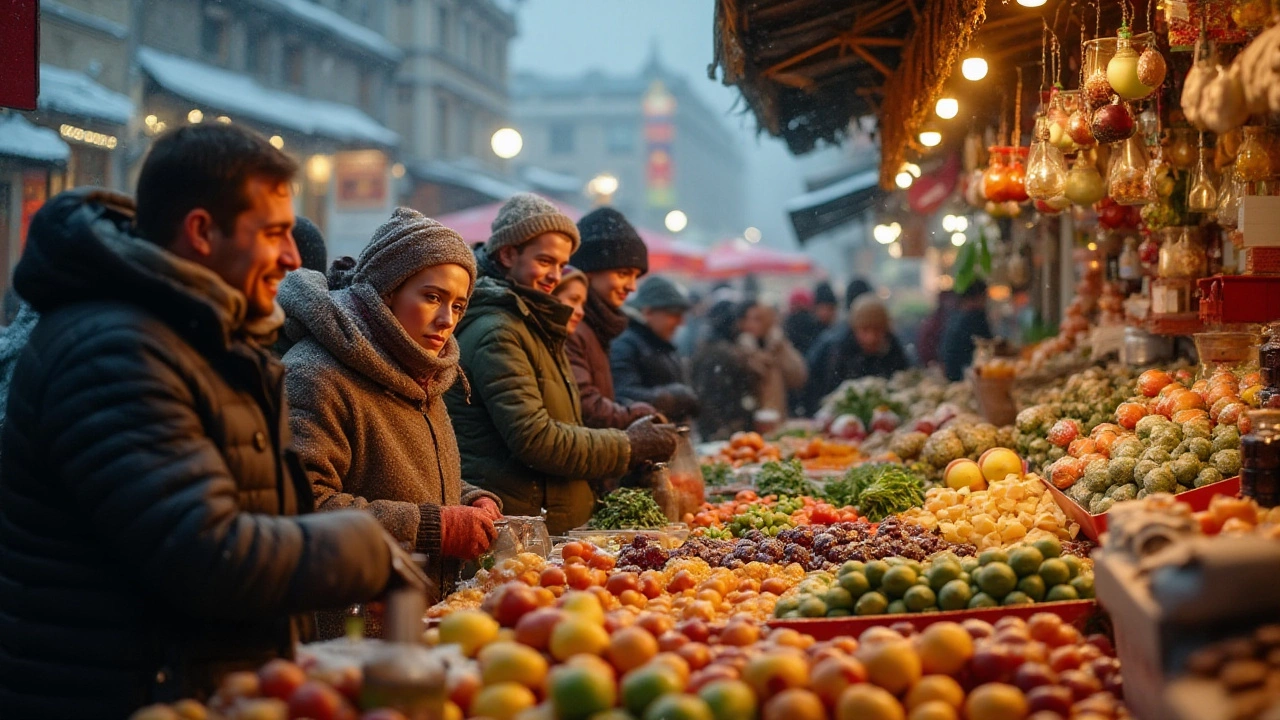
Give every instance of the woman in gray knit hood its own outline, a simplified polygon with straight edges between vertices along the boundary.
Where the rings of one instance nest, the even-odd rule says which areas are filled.
[[[429,556],[428,572],[446,592],[460,562],[481,556],[497,534],[492,521],[502,517],[498,497],[462,482],[458,447],[442,394],[459,380],[466,383],[458,364],[459,350],[452,334],[474,288],[476,272],[473,254],[457,233],[413,210],[401,207],[378,229],[357,260],[342,258],[334,262],[328,278],[309,270],[292,271],[280,285],[278,298],[286,313],[285,332],[294,344],[284,357],[293,446],[301,456],[320,511],[360,507],[373,513],[387,530],[409,548]]]

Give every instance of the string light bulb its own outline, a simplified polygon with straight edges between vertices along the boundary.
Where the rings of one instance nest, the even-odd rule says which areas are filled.
[[[921,144],[926,147],[935,147],[941,143],[942,139],[941,133],[936,131],[924,131],[919,134],[918,138]]]
[[[961,67],[961,71],[964,78],[971,81],[979,81],[986,77],[989,69],[987,61],[981,57],[974,56],[964,59]]]
[[[937,100],[935,107],[935,114],[942,119],[953,119],[958,115],[959,107],[957,98],[944,97]]]

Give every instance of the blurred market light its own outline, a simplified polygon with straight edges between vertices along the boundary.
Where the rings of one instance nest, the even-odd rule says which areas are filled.
[[[943,119],[952,119],[956,117],[959,111],[958,100],[954,98],[944,97],[939,99],[935,105],[935,112],[937,116]]]
[[[940,132],[934,131],[924,131],[919,134],[919,142],[926,147],[934,147],[940,144],[942,140],[942,136]]]
[[[952,246],[958,247],[963,246],[967,240],[967,236],[962,232],[957,232],[952,234],[951,239]]]
[[[878,243],[884,245],[889,245],[899,238],[902,230],[900,224],[896,222],[886,224],[878,224],[873,229],[873,236]]]
[[[281,135],[274,135],[270,137],[269,142],[271,145],[277,149],[283,149],[285,142]]]
[[[688,217],[682,210],[672,210],[665,217],[664,223],[667,230],[673,233],[679,233],[687,227],[688,223]]]
[[[900,171],[895,178],[895,182],[898,187],[902,189],[909,189],[913,183],[915,178],[910,173],[905,171]]]
[[[1017,0],[1018,4],[1024,7],[1032,8],[1039,7],[1043,6],[1046,2],[1046,0]]]
[[[203,120],[204,116],[202,111],[198,109],[192,109],[187,116],[188,122],[192,124],[200,124]]]
[[[901,245],[897,243],[893,243],[888,247],[887,251],[890,257],[896,259],[901,259],[903,252]]]
[[[496,156],[502,159],[511,159],[519,155],[523,147],[523,139],[520,133],[512,128],[501,128],[494,133],[491,139],[491,147]]]
[[[747,228],[744,232],[744,237],[748,242],[757,243],[762,239],[762,232],[757,228],[753,226]]]
[[[602,173],[591,179],[588,183],[587,190],[590,195],[603,199],[607,199],[616,193],[619,187],[619,180],[614,176],[606,173]]]
[[[971,81],[979,81],[986,77],[988,70],[988,64],[986,60],[980,57],[970,57],[963,60],[961,70],[963,77]]]

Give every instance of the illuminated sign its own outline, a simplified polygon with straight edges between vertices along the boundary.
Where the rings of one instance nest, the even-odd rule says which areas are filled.
[[[86,144],[108,149],[115,149],[119,143],[116,136],[96,132],[64,123],[60,127],[60,135],[64,138]]]

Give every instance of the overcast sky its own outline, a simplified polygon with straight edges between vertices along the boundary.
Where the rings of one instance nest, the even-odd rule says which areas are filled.
[[[708,79],[706,69],[713,56],[714,0],[525,0],[518,11],[519,34],[511,48],[512,70],[527,70],[554,75],[577,75],[594,68],[610,73],[636,73],[648,59],[653,40],[657,41],[661,59],[670,70],[685,75],[692,86],[738,137],[748,165],[746,212],[742,228],[753,225],[761,229],[765,243],[786,247],[794,246],[794,237],[782,207],[785,200],[804,191],[802,164],[790,155],[781,141],[767,136],[756,138],[754,116],[732,109],[738,97],[738,90]],[[824,158],[811,158],[802,162],[808,167],[824,163]]]

